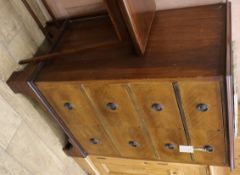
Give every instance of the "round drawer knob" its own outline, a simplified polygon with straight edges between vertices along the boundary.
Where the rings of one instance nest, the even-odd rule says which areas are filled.
[[[164,145],[166,149],[173,150],[175,149],[175,145],[170,143],[168,143]]]
[[[110,110],[114,110],[112,111],[117,110],[118,106],[117,104],[110,102],[111,103],[107,103],[106,107]]]
[[[155,104],[151,104],[153,105],[151,106],[153,110],[158,111],[162,111],[163,110],[163,106],[162,105],[158,103],[153,103]]]
[[[208,105],[206,104],[201,103],[197,105],[197,110],[201,112],[205,112],[208,111]]]
[[[72,110],[74,108],[72,104],[68,102],[64,103],[64,108],[68,110]]]
[[[128,142],[129,146],[134,147],[134,148],[139,147],[139,144],[135,141],[130,141]]]
[[[205,151],[210,153],[214,151],[214,148],[213,147],[209,145],[205,145],[203,148]]]
[[[95,138],[91,138],[90,141],[90,143],[95,145],[99,143],[99,140]]]

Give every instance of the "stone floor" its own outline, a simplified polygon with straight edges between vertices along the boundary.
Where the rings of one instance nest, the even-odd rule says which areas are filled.
[[[33,102],[19,94],[17,95],[13,93],[7,86],[5,82],[12,72],[21,68],[17,63],[19,60],[31,57],[38,47],[42,42],[44,38],[35,23],[25,9],[20,0],[0,0],[0,175],[78,175],[85,174],[79,166],[72,159],[67,157],[62,151],[62,147],[64,143],[64,135],[57,125],[53,122],[51,117],[44,112]]]

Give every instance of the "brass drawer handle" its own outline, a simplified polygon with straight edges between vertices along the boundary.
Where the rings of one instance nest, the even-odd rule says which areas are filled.
[[[95,145],[99,143],[99,140],[95,138],[91,138],[89,139],[90,143]]]
[[[170,143],[168,143],[164,145],[165,148],[170,150],[174,150],[175,149],[175,145]]]
[[[159,112],[163,110],[163,105],[162,105],[158,103],[153,103],[155,104],[151,104],[153,105],[151,106],[153,110],[158,111]]]
[[[207,104],[201,103],[197,105],[197,110],[201,112],[205,112],[209,110],[207,109],[209,109]]]
[[[70,102],[66,102],[65,104],[64,102],[64,108],[68,110],[72,110],[74,108],[72,104]]]
[[[135,148],[140,146],[139,143],[138,143],[135,141],[130,141],[128,142],[129,146],[130,146]]]
[[[107,103],[106,107],[110,110],[114,110],[112,111],[117,110],[118,106],[117,104],[110,102],[108,103]]]

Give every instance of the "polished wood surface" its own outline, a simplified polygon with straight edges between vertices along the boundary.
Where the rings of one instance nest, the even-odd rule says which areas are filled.
[[[125,82],[112,81],[96,82],[95,81],[89,82],[37,82],[37,86],[48,100],[52,107],[57,111],[78,141],[88,153],[92,155],[115,156],[130,158],[179,162],[185,162],[220,165],[227,165],[228,156],[227,155],[224,136],[226,131],[222,112],[220,80],[187,80],[176,82],[157,80],[143,82],[145,81],[134,81]],[[192,145],[195,150],[193,154],[179,152],[179,145]],[[204,112],[199,111],[198,104],[206,104],[209,108]],[[174,88],[174,84],[178,84],[181,101],[179,101]],[[205,146],[212,146],[213,152],[206,152]],[[179,111],[182,107],[184,115]],[[153,107],[157,104],[160,108]],[[168,147],[171,143],[172,148]],[[65,106],[67,102],[68,106]]]
[[[68,18],[76,16],[86,15],[93,14],[100,12],[105,11],[105,7],[102,1],[102,0],[60,0],[44,0],[50,9],[56,19]]]
[[[225,131],[223,123],[224,120],[222,111],[223,111],[222,103],[220,81],[202,82],[196,82],[192,81],[190,82],[184,81],[186,82],[179,82],[180,95],[181,95],[184,112],[186,117],[192,144],[195,148],[202,148],[206,145],[209,145],[213,147],[213,152],[195,151],[193,155],[195,161],[199,163],[204,163],[211,164],[213,161],[217,164],[223,165],[227,162],[224,133]],[[208,106],[208,109],[205,111],[200,111],[198,108],[200,104],[204,104]]]
[[[101,117],[101,121],[103,121],[105,129],[109,131],[111,138],[123,157],[133,158],[148,159],[156,159],[156,155],[154,153],[151,142],[143,127],[143,124],[139,118],[129,96],[128,92],[124,85],[118,84],[111,84],[93,83],[84,85],[84,88],[89,97],[99,112]],[[116,109],[110,109],[106,106],[110,103],[116,104]],[[129,142],[136,142],[136,146],[132,146]]]
[[[209,171],[207,166],[199,165],[177,164],[173,163],[169,163],[157,161],[137,160],[130,159],[112,158],[108,157],[90,156],[90,158],[93,162],[99,171],[102,175],[130,175],[128,174],[135,175],[188,175],[209,175]]]
[[[120,0],[119,2],[122,13],[131,36],[136,50],[139,54],[143,55],[145,52],[147,44],[155,14],[156,8],[155,0]]]
[[[103,16],[91,17],[80,20],[73,20],[68,24],[67,28],[58,43],[54,52],[63,52],[71,50],[76,50],[80,48],[84,50],[84,49],[93,48],[106,45],[113,44],[119,42],[118,38],[115,32],[110,19],[107,15],[101,15]]]
[[[159,78],[194,77],[219,76],[225,75],[225,32],[225,5],[215,5],[198,7],[174,10],[170,10],[157,12],[152,28],[151,34],[145,56],[141,58],[135,55],[129,47],[114,47],[111,49],[96,49],[86,53],[71,53],[73,54],[55,56],[56,60],[62,60],[53,62],[53,64],[48,65],[38,78],[39,81],[43,81],[79,80],[121,79],[134,78]]]
[[[227,102],[226,104],[228,109],[227,111],[228,119],[228,135],[229,141],[230,159],[231,169],[234,169],[235,165],[234,164],[234,160],[233,158],[235,153],[234,146],[235,148],[234,137],[234,125],[235,121],[234,112],[234,89],[234,79],[233,74],[234,76],[233,65],[233,60],[232,35],[232,20],[231,13],[232,15],[231,8],[231,2],[227,1],[226,8],[226,55],[226,75],[227,75],[225,79],[227,85],[226,86],[227,93],[225,97]]]
[[[136,99],[140,112],[144,117],[147,127],[151,137],[160,157],[160,160],[169,161],[176,161],[191,162],[190,154],[182,153],[179,152],[178,147],[180,145],[188,145],[186,137],[178,107],[172,83],[168,82],[157,82],[153,83],[149,82],[142,82],[140,83],[134,83],[130,84],[132,92]],[[162,111],[157,111],[152,108],[154,104],[158,104],[162,106]],[[167,149],[164,144],[173,144],[175,148],[172,150]]]
[[[128,33],[127,27],[124,21],[124,19],[121,12],[119,5],[118,0],[103,0],[104,3],[106,7],[108,14],[111,19],[113,25],[116,33],[117,34],[120,41],[123,41],[130,40],[129,31]]]
[[[73,83],[69,84],[69,83],[64,84],[60,83],[47,83],[43,84],[38,84],[38,87],[51,105],[61,117],[64,121],[67,126],[71,131],[87,152],[91,154],[97,154],[97,155],[101,154],[114,156],[118,156],[119,154],[115,147],[113,145],[111,141],[108,137],[99,120],[94,112],[90,106],[88,101],[84,95],[81,91],[81,84]],[[91,143],[92,138],[96,139],[100,142],[96,144]],[[72,109],[67,109],[66,103],[72,104]]]

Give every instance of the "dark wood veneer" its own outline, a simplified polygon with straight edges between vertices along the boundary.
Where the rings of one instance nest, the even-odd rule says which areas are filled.
[[[77,52],[64,55],[57,55],[52,58],[54,62],[46,67],[44,72],[40,75],[38,81],[46,81],[51,80],[62,81],[67,80],[89,80],[112,79],[145,78],[166,78],[189,77],[195,77],[218,76],[225,75],[225,32],[225,6],[221,4],[219,5],[214,5],[174,10],[160,11],[156,13],[155,21],[152,28],[151,34],[145,56],[140,58],[127,46],[116,46],[111,49],[107,48],[102,48],[96,49],[90,52],[78,53]]]
[[[234,149],[235,151],[234,142],[234,137],[235,133],[234,120],[235,122],[234,115],[234,98],[233,93],[234,95],[233,75],[233,71],[232,66],[233,68],[232,55],[232,37],[231,32],[232,30],[231,25],[232,27],[231,20],[231,3],[229,2],[227,2],[226,13],[226,77],[225,81],[226,85],[225,89],[226,91],[227,107],[228,127],[228,131],[229,151],[229,158],[231,169],[233,170],[235,166],[234,161]]]

